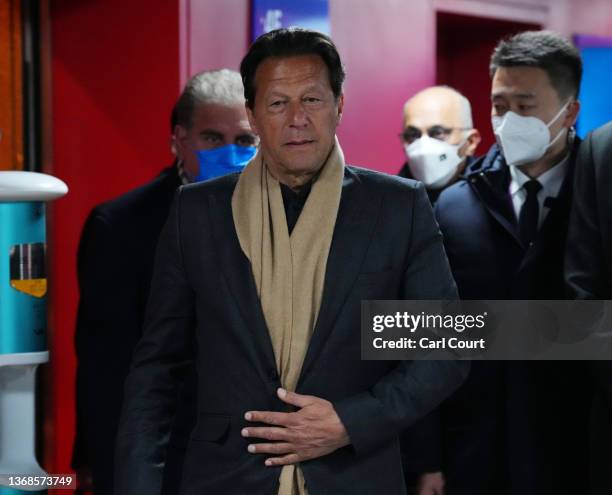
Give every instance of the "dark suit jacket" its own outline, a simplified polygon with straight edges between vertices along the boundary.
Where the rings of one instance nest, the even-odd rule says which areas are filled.
[[[576,163],[575,192],[576,199],[573,206],[567,246],[566,276],[571,296],[581,299],[612,299],[612,122],[589,134],[582,146]],[[612,495],[612,477],[609,470],[612,460],[612,360],[591,363],[591,369],[597,386],[593,410],[592,445],[593,449],[591,466],[592,494],[603,495]]]
[[[187,449],[181,489],[182,494],[276,494],[280,467],[266,468],[262,456],[247,453],[248,440],[240,436],[247,410],[286,410],[274,392],[280,385],[271,344],[248,260],[240,248],[232,219],[231,198],[238,176],[232,175],[180,189],[159,244],[144,333],[136,351],[126,390],[116,456],[116,495],[157,494],[169,422],[175,402],[176,368],[195,358],[198,374],[198,419]],[[368,299],[449,299],[457,295],[428,199],[421,184],[361,169],[346,167],[339,210],[328,261],[321,309],[296,390],[331,400],[353,443],[321,458],[301,463],[310,494],[405,494],[397,437],[399,432],[435,406],[464,380],[468,362],[412,362],[362,361],[360,355],[360,301]]]
[[[442,469],[441,461],[442,443],[441,432],[438,424],[440,419],[435,412],[421,419],[414,425],[402,434],[400,440],[400,446],[402,453],[406,484],[409,490],[416,488],[420,474],[437,472]],[[431,204],[435,205],[440,194],[445,188],[439,189],[426,189]],[[414,179],[406,160],[397,175],[404,178]],[[468,167],[476,160],[471,156],[466,158],[466,167]],[[458,180],[464,179],[463,172]],[[418,449],[419,455],[413,455]]]
[[[551,202],[551,207],[532,248],[523,245],[519,237],[517,222],[508,190],[511,179],[509,169],[496,145],[483,157],[471,165],[466,174],[466,178],[443,192],[436,206],[436,216],[444,236],[444,243],[459,290],[460,297],[464,299],[565,299],[566,293],[563,274],[564,252],[568,221],[572,198],[572,180],[575,159],[580,140],[576,139],[569,161],[567,175],[557,198]]]
[[[469,379],[438,411],[444,428],[443,450],[438,459],[446,471],[448,495],[531,494],[566,494],[582,493],[586,482],[586,436],[588,389],[584,363],[576,362],[474,362]],[[509,193],[510,175],[509,170],[496,146],[470,167],[464,180],[444,190],[436,205],[436,214],[444,239],[444,243],[461,299],[565,299],[563,272],[564,249],[572,195],[572,174],[579,143],[576,139],[569,164],[568,172],[559,194],[551,207],[532,247],[522,245]]]
[[[76,390],[77,426],[73,464],[75,468],[85,465],[91,467],[96,495],[112,494],[114,443],[120,414],[124,385],[133,351],[141,335],[145,308],[152,271],[156,244],[169,210],[172,199],[180,183],[176,167],[166,169],[153,181],[115,199],[94,208],[88,218],[82,233],[78,254],[78,276],[80,293],[75,340],[77,356],[77,383]]]

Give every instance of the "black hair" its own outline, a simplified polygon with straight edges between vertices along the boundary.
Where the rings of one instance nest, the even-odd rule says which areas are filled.
[[[240,71],[243,83],[246,102],[249,108],[253,108],[255,99],[256,88],[254,79],[258,66],[266,59],[272,57],[280,58],[304,55],[319,55],[328,68],[329,80],[332,91],[336,99],[340,96],[345,76],[345,72],[337,49],[330,37],[318,32],[300,28],[284,28],[271,31],[257,38],[241,62]]]
[[[514,35],[499,42],[492,54],[489,67],[491,78],[499,67],[509,67],[524,66],[540,68],[546,72],[552,85],[561,99],[578,96],[582,75],[582,60],[578,49],[569,41],[560,35],[550,31],[526,31]]]

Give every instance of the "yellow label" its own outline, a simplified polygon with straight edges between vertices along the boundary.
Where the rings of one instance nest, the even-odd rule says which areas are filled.
[[[17,280],[11,280],[10,285],[15,289],[19,291],[35,297],[41,298],[46,295],[47,291],[47,278],[41,279]]]

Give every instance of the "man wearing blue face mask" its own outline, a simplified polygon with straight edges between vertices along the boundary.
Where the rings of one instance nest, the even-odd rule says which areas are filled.
[[[580,106],[577,100],[582,72],[580,53],[566,40],[551,31],[522,32],[500,42],[493,52],[490,62],[492,114],[492,124],[497,143],[488,153],[467,168],[464,179],[442,192],[436,205],[436,216],[444,236],[444,244],[461,297],[465,299],[564,299],[563,260],[572,195],[572,177],[579,141],[573,130]],[[440,409],[439,431],[429,439],[438,446],[441,470],[437,484],[427,484],[428,479],[437,480],[431,473],[424,475],[419,494],[476,495],[504,494],[515,495],[557,495],[587,493],[587,442],[588,406],[590,399],[589,382],[584,364],[579,362],[474,362],[469,379]],[[441,475],[444,479],[444,487],[438,482]]]
[[[197,76],[188,85],[174,107],[173,142],[178,161],[178,167],[183,183],[206,180],[242,170],[256,152],[257,138],[250,128],[244,107],[244,98],[241,93],[242,85],[238,72],[226,70],[216,72],[204,73],[196,80]],[[212,78],[215,73],[220,75],[214,77],[225,77],[227,84],[226,92],[216,95],[204,89],[205,85],[211,88],[219,86],[205,80]]]
[[[154,180],[116,199],[95,207],[88,218],[82,234],[78,257],[78,271],[80,294],[76,333],[77,366],[77,433],[72,465],[80,474],[81,488],[86,488],[84,478],[91,471],[94,495],[112,494],[114,446],[123,393],[123,386],[134,347],[140,337],[145,305],[149,290],[155,247],[176,190],[180,185],[211,178],[241,170],[255,154],[257,139],[250,127],[244,105],[243,85],[238,71],[222,70],[198,73],[188,83],[174,106],[171,119],[172,149],[176,157],[175,163],[161,172]],[[193,421],[189,385],[185,385],[177,419],[180,428],[174,428],[164,475],[164,494],[177,493],[184,451]]]
[[[247,145],[227,144],[211,150],[199,150],[197,154],[200,166],[200,170],[195,180],[199,182],[205,180],[236,172],[240,172],[246,165],[256,154],[256,147],[252,145]]]

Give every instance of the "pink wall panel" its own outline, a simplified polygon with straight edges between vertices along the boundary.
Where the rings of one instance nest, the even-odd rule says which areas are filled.
[[[181,65],[181,86],[196,72],[221,68],[238,69],[241,60],[249,44],[250,28],[249,12],[250,0],[225,0],[213,1],[191,0],[179,0],[181,13],[181,51],[180,55]]]
[[[569,28],[573,34],[587,34],[601,36],[612,36],[612,1],[608,0],[576,0],[568,2],[569,10]]]
[[[395,174],[403,162],[404,158],[398,135],[401,130],[403,103],[415,92],[435,82],[435,14],[429,2],[396,0],[330,0],[330,12],[333,38],[337,44],[347,70],[345,112],[338,132],[348,163]]]
[[[612,36],[612,2],[609,0],[549,0],[550,6],[550,19],[547,27],[568,36],[575,34],[582,34],[598,36]]]

